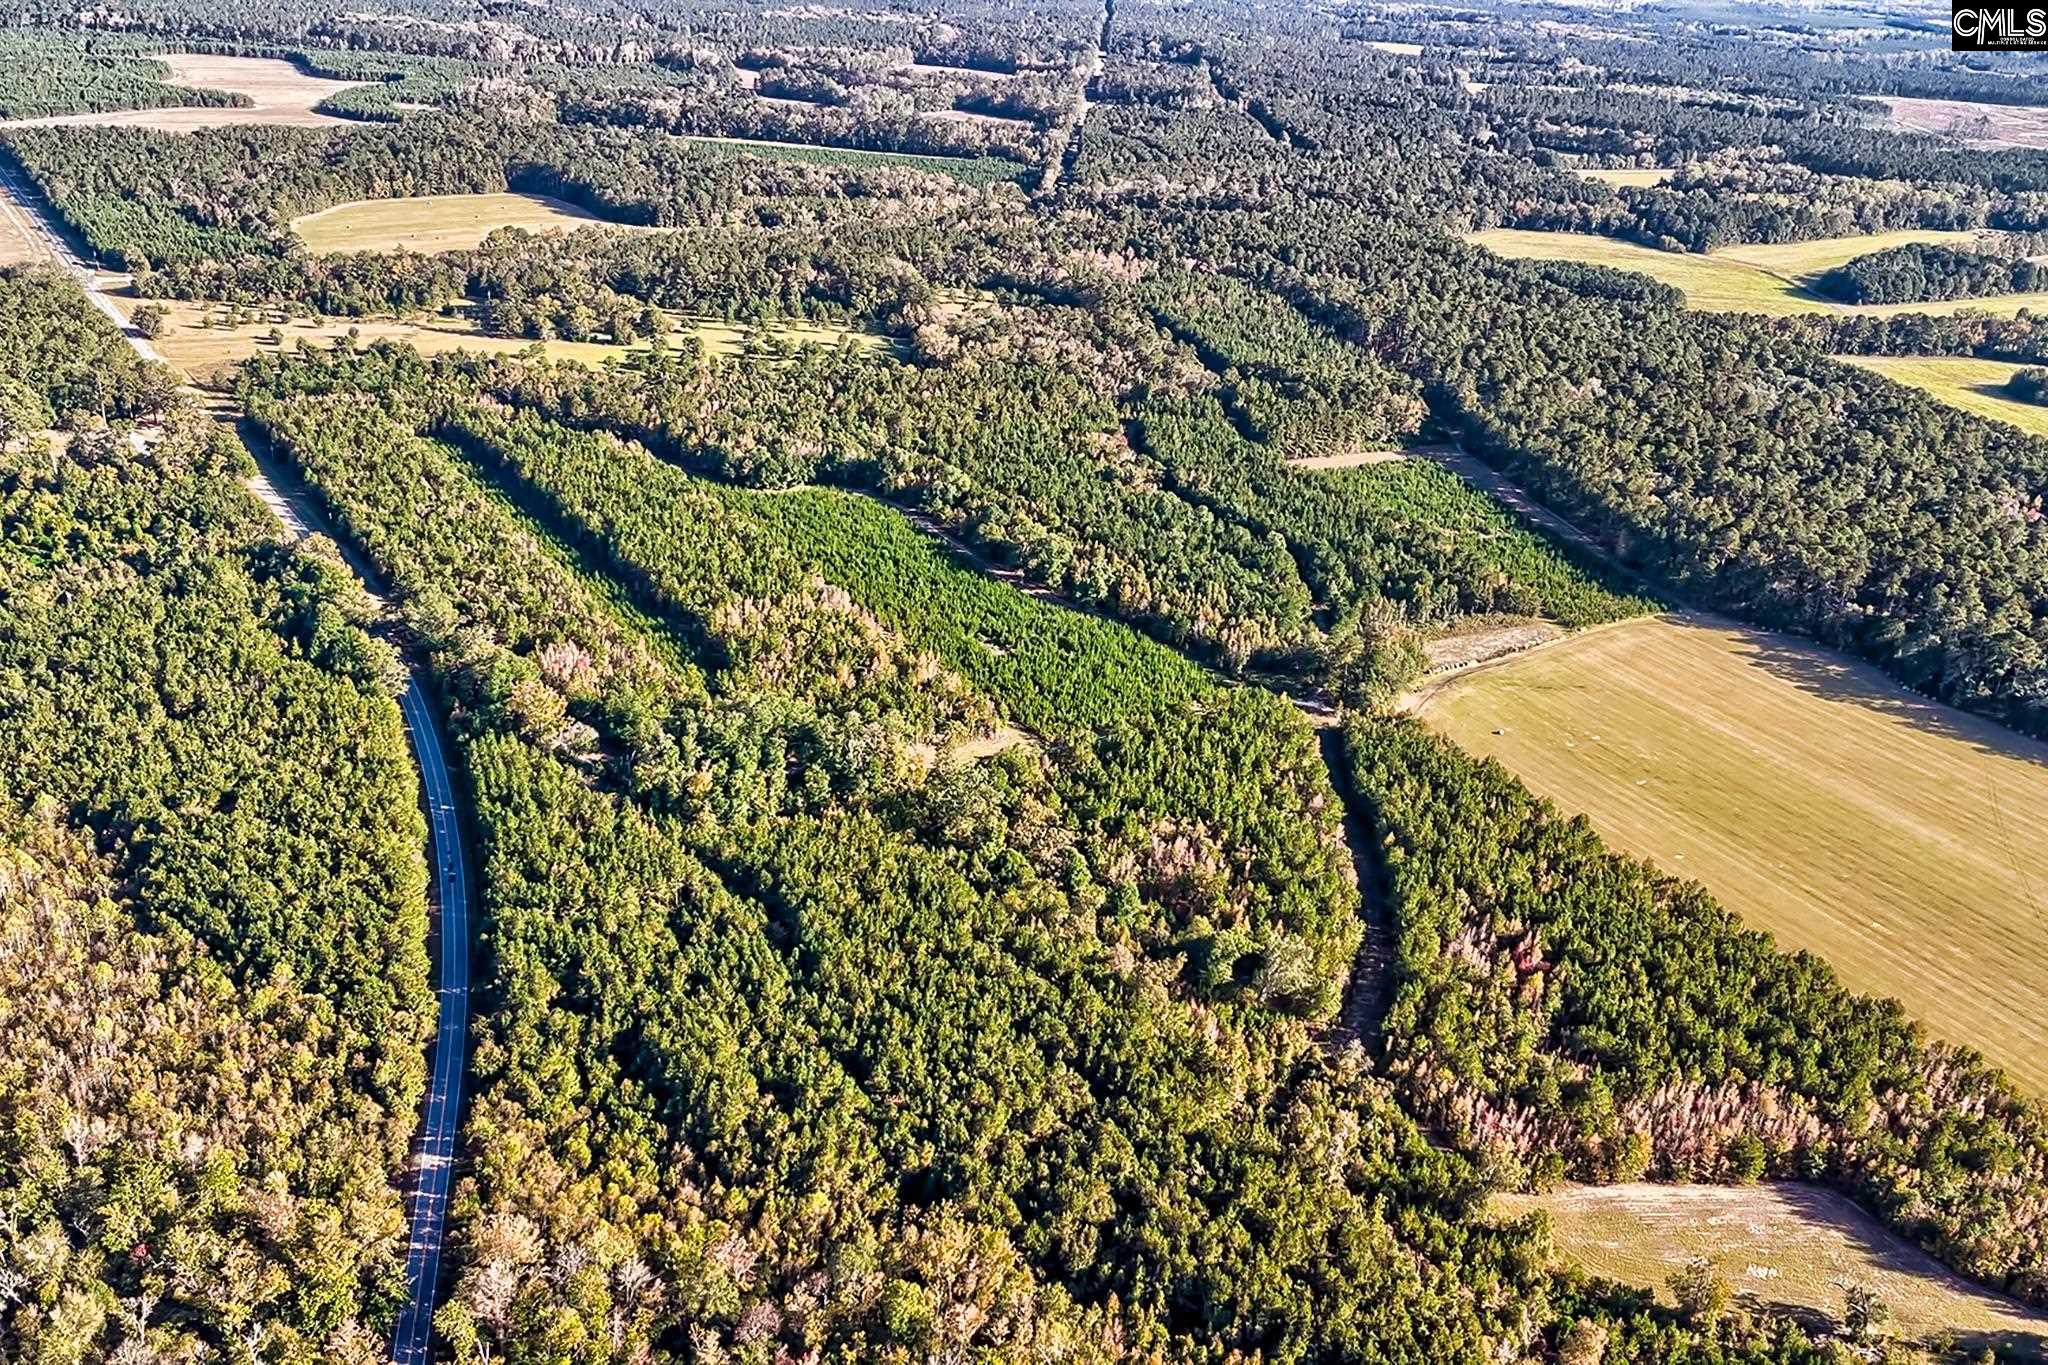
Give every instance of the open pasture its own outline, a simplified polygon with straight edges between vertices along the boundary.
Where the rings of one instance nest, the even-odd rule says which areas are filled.
[[[2004,385],[2021,365],[1971,357],[1924,356],[1892,357],[1843,357],[1839,359],[1924,391],[1941,401],[1977,415],[2008,423],[2036,436],[2048,437],[2048,406],[2025,402],[2005,395]]]
[[[1904,313],[1938,315],[1970,310],[2009,316],[2023,308],[2048,310],[2048,293],[2028,293],[1922,303],[1871,305],[1845,305],[1812,292],[1816,277],[1859,255],[1913,242],[1965,244],[1976,234],[1962,231],[1912,230],[1794,243],[1735,246],[1708,253],[1669,252],[1615,238],[1589,234],[1497,229],[1474,234],[1468,240],[1510,258],[1571,261],[1602,265],[1644,274],[1681,290],[1690,306],[1705,311],[1738,311],[1777,315],[1832,313],[1880,316]]]
[[[322,254],[346,252],[407,250],[426,253],[474,249],[490,232],[505,226],[539,231],[566,230],[607,225],[607,221],[569,202],[545,195],[495,193],[422,196],[349,202],[293,219],[290,226],[311,253]]]
[[[1966,246],[1977,238],[1974,232],[1959,230],[1901,230],[1787,243],[1748,244],[1726,247],[1708,254],[1714,259],[1748,265],[1795,284],[1805,282],[1867,253],[1913,244],[1936,244]]]
[[[1752,1186],[1682,1186],[1639,1183],[1604,1187],[1569,1186],[1543,1195],[1499,1195],[1491,1206],[1498,1214],[1517,1215],[1539,1207],[1549,1213],[1561,1257],[1589,1273],[1654,1290],[1669,1304],[1668,1278],[1694,1257],[1707,1257],[1736,1296],[1753,1306],[1774,1306],[1834,1321],[1841,1315],[1844,1283],[1871,1287],[1893,1312],[1895,1335],[1909,1343],[1924,1344],[1946,1329],[1973,1353],[1990,1344],[2014,1360],[2048,1360],[2048,1317],[1961,1279],[1881,1225],[1847,1198],[1821,1187],[1787,1182]]]
[[[1872,667],[1785,636],[1693,616],[1662,616],[1601,627],[1429,685],[1412,701],[1423,720],[1475,754],[1495,758],[1566,811],[1584,812],[1609,841],[1673,874],[1698,880],[1751,925],[1824,957],[1853,989],[1895,997],[1937,1037],[1976,1046],[2036,1095],[2048,1092],[2048,875],[2038,867],[2038,850],[2048,846],[2048,747],[1901,689]]]
[[[245,125],[332,126],[349,122],[318,111],[316,107],[330,96],[360,83],[311,77],[292,62],[280,59],[173,53],[155,58],[169,68],[168,84],[195,89],[212,89],[244,94],[253,102],[247,107],[207,107],[185,106],[64,115],[24,121],[32,124],[141,127],[170,132],[187,132],[212,127]]]

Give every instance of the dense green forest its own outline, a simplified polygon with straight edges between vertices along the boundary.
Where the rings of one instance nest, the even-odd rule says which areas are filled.
[[[1571,215],[1614,197],[1603,185],[1470,152],[1450,111],[1378,99],[1371,70],[1283,90],[1226,49],[1211,57],[1208,117],[1186,123],[1169,112],[1100,141],[1086,127],[1071,147],[1060,213],[1043,215],[1018,186],[937,179],[917,165],[817,163],[701,153],[702,144],[574,126],[425,120],[376,131],[230,130],[184,138],[66,129],[15,130],[9,140],[60,208],[102,252],[163,262],[142,290],[351,312],[470,301],[487,327],[516,335],[627,339],[661,331],[666,312],[842,320],[896,336],[914,366],[895,369],[825,356],[826,411],[767,424],[765,449],[702,429],[686,385],[622,374],[589,401],[664,454],[758,482],[820,477],[875,481],[1037,579],[1233,667],[1255,662],[1313,674],[1327,636],[1391,598],[1405,628],[1487,609],[1583,622],[1615,611],[1535,559],[1459,564],[1485,542],[1431,532],[1361,596],[1327,553],[1360,554],[1361,536],[1325,541],[1334,525],[1367,526],[1380,556],[1404,537],[1369,500],[1384,471],[1310,480],[1270,460],[1404,442],[1432,430],[1460,438],[1590,525],[1625,561],[1692,598],[1869,655],[1913,687],[2038,732],[2048,671],[2048,572],[2040,443],[1830,362],[1793,326],[1690,314],[1666,293],[1623,290],[1599,273],[1499,263],[1436,234],[1455,225],[1527,217],[1531,202]],[[560,192],[626,221],[698,228],[667,235],[507,238],[445,258],[306,258],[285,228],[292,214],[351,196],[512,187]],[[1037,426],[989,451],[986,424],[911,425],[876,458],[865,412],[969,413],[1007,391]],[[1241,168],[1238,187],[1147,210],[1175,179],[1221,162]],[[1920,336],[1919,324],[1889,318],[1860,329],[1843,348],[1896,350]],[[1399,149],[1369,176],[1354,173],[1374,146]],[[693,426],[680,433],[649,417],[670,407]],[[1140,86],[1120,112],[1166,96]]]
[[[825,491],[752,492],[693,477],[605,433],[574,431],[486,399],[477,374],[379,347],[258,365],[244,379],[252,415],[399,591],[452,707],[483,840],[489,961],[453,1288],[438,1325],[460,1359],[536,1359],[602,1339],[606,1359],[685,1332],[693,1354],[720,1359],[763,1347],[905,1361],[944,1351],[1102,1359],[1257,1351],[1277,1358],[1454,1359],[1506,1339],[1540,1352],[1592,1332],[1625,1360],[1696,1348],[1728,1360],[1809,1360],[1814,1348],[1776,1319],[1692,1326],[1540,1269],[1535,1226],[1475,1222],[1488,1177],[1470,1157],[1430,1145],[1359,1050],[1323,1046],[1361,930],[1335,797],[1305,722],[1262,690],[1224,687],[1125,628],[995,585],[876,504]]]
[[[115,14],[38,0],[0,46],[0,114],[212,100],[162,85],[152,53],[275,55],[356,86],[326,104],[348,127],[0,128],[0,154],[138,297],[362,320],[457,314],[491,337],[630,347],[606,364],[262,341],[229,381],[247,439],[299,478],[387,597],[372,603],[320,539],[288,549],[242,487],[249,455],[53,273],[0,271],[0,1018],[24,1042],[1,1070],[0,1358],[380,1359],[404,1294],[402,1185],[431,1031],[422,828],[393,694],[403,644],[444,712],[479,876],[469,1080],[434,1332],[443,1355],[468,1362],[923,1360],[1814,1362],[1880,1349],[1771,1312],[1678,1307],[1564,1270],[1543,1219],[1489,1214],[1491,1193],[1570,1180],[1821,1180],[1982,1284],[2048,1303],[2048,1120],[1987,1064],[1771,941],[1389,710],[1460,630],[1578,630],[1684,601],[1862,653],[1924,693],[2048,733],[2048,445],[1836,361],[1835,354],[1971,354],[2048,365],[2033,315],[1745,317],[1689,313],[1677,291],[1599,267],[1506,262],[1462,240],[1492,225],[1591,231],[1686,250],[1907,227],[2047,229],[2048,154],[1887,127],[1889,96],[2048,104],[2040,73],[2003,57],[1963,66],[1914,28],[1877,26],[1833,58],[1822,17],[1774,5],[1704,24],[1531,5],[1274,10],[1225,0],[946,7],[356,5],[144,0]],[[355,199],[508,191],[560,196],[605,220],[572,233],[493,232],[468,251],[310,254],[292,219]],[[1846,301],[1915,302],[2035,288],[2030,236],[1979,253],[1918,246],[1853,259],[1827,285]],[[1539,530],[1445,466],[1471,453],[1580,525],[1598,550]],[[1578,170],[1667,169],[1662,185],[1611,187]],[[704,318],[749,329],[730,351],[693,335]]]
[[[2008,256],[1989,249],[1954,248],[1928,244],[1911,244],[1860,256],[1824,274],[1816,285],[1820,292],[1850,303],[1909,303],[2034,291],[2048,281],[2048,268],[2024,256]]]
[[[44,31],[11,29],[0,33],[0,119],[33,119],[73,113],[170,106],[246,106],[251,102],[245,94],[167,85],[168,68],[149,55],[158,49],[148,41],[109,36],[80,37]]]
[[[75,288],[55,275],[0,271],[0,360],[6,405],[41,404],[43,418],[8,428],[0,464],[0,899],[0,1015],[13,1046],[0,1070],[0,1212],[7,1224],[0,1345],[12,1359],[89,1360],[146,1350],[179,1359],[235,1339],[270,1358],[378,1359],[397,1294],[402,1215],[394,1185],[416,1121],[429,1019],[421,820],[392,690],[393,658],[358,627],[362,606],[329,556],[284,548],[241,480],[248,456],[226,431],[170,401],[165,377],[140,364]]]

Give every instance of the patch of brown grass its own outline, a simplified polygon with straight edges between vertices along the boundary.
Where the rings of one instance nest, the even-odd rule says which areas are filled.
[[[1540,1208],[1549,1215],[1561,1256],[1591,1274],[1658,1291],[1668,1305],[1670,1275],[1695,1257],[1707,1257],[1725,1283],[1746,1303],[1839,1321],[1846,1283],[1872,1288],[1892,1311],[1898,1337],[1923,1344],[1946,1329],[1973,1352],[1991,1344],[2016,1359],[2043,1360],[2048,1338],[2048,1316],[1970,1284],[1889,1231],[1845,1197],[1817,1186],[1783,1183],[1749,1186],[1682,1186],[1639,1183],[1606,1187],[1571,1186],[1542,1195],[1497,1195],[1491,1211],[1512,1217]]]

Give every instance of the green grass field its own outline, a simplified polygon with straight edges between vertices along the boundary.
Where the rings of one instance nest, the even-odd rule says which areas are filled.
[[[606,221],[566,201],[542,195],[502,193],[423,196],[349,202],[292,220],[292,228],[312,253],[409,250],[426,253],[472,249],[498,227],[518,227],[537,231],[567,230],[604,225]]]
[[[2048,292],[1913,304],[1849,305],[1830,300],[1811,291],[1812,281],[1821,274],[1862,254],[1914,242],[1968,242],[1974,233],[1945,231],[1901,231],[1797,243],[1736,246],[1705,254],[1665,251],[1599,235],[1498,229],[1471,235],[1468,239],[1503,256],[1526,259],[1578,261],[1638,272],[1680,289],[1691,306],[1706,311],[1742,311],[1778,315],[1833,313],[1881,316],[1902,313],[1938,315],[1970,310],[2010,316],[2023,308],[2048,310]]]
[[[1749,923],[1828,960],[1851,988],[1898,998],[1937,1037],[1976,1046],[2037,1095],[2048,1089],[2048,874],[2037,867],[2038,850],[2048,846],[2048,747],[1904,691],[1873,668],[1801,642],[1708,619],[1665,615],[1599,628],[1432,684],[1415,702],[1422,719],[1473,753],[1495,758],[1565,810],[1586,813],[1607,840],[1676,874],[1698,880]]]
[[[1498,1195],[1491,1208],[1500,1215],[1516,1215],[1538,1207],[1549,1213],[1561,1256],[1590,1273],[1657,1291],[1669,1305],[1668,1278],[1693,1257],[1705,1256],[1736,1295],[1753,1306],[1774,1306],[1839,1321],[1845,1283],[1873,1288],[1894,1314],[1894,1334],[1906,1343],[1925,1344],[1946,1329],[1969,1354],[1993,1345],[2012,1360],[2048,1360],[2048,1316],[1970,1285],[1886,1229],[1841,1195],[1810,1185],[1778,1184],[1738,1187],[1633,1184],[1607,1187],[1569,1187],[1539,1195]]]
[[[2048,437],[2048,407],[2007,397],[2002,388],[2019,365],[2005,362],[1964,357],[1838,357],[1846,363],[1853,364],[1924,391],[1938,399],[1974,414],[2008,423],[2034,435]]]

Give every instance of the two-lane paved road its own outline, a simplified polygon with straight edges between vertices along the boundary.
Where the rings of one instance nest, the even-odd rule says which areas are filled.
[[[417,1158],[406,1263],[407,1302],[395,1331],[391,1359],[398,1365],[423,1364],[431,1359],[432,1319],[465,1072],[469,1001],[469,875],[458,813],[432,709],[416,673],[409,677],[402,705],[422,774],[436,873],[436,898],[440,913],[439,1024]]]
[[[434,870],[433,901],[439,916],[438,1024],[409,1205],[410,1230],[406,1258],[407,1302],[394,1333],[391,1360],[399,1365],[422,1365],[431,1359],[432,1320],[466,1066],[469,1012],[470,900],[471,878],[453,787],[432,708],[415,669],[401,697],[401,710],[422,780],[423,805],[429,821],[430,857]],[[42,197],[13,166],[0,161],[0,210],[24,225],[31,239],[43,242],[54,262],[72,273],[96,308],[106,315],[144,360],[163,360],[105,293],[93,268],[71,248]],[[321,521],[303,492],[280,474],[273,478],[261,452],[252,450],[260,469],[249,486],[295,540],[311,534]]]

